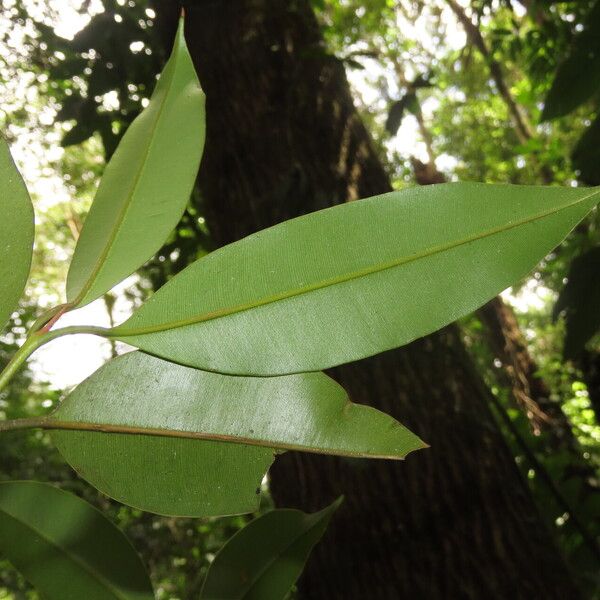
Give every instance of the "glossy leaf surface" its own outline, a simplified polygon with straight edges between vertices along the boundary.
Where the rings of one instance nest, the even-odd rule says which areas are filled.
[[[74,390],[51,416],[55,422],[78,423],[80,427],[172,437],[185,437],[217,441],[227,441],[283,450],[289,449],[346,456],[401,459],[409,452],[424,447],[423,442],[393,418],[371,407],[351,403],[344,389],[331,378],[320,372],[269,378],[235,377],[216,374],[174,364],[140,352],[132,352],[110,361]]]
[[[139,557],[123,533],[96,509],[77,497],[47,484],[30,481],[0,483],[0,551],[38,590],[46,600],[152,600],[154,596],[149,579]]]
[[[34,236],[34,216],[32,204],[25,185],[13,161],[7,143],[0,135],[0,297],[0,331],[4,328],[9,317],[16,308],[26,283],[30,268]]]
[[[600,23],[600,0],[597,0],[583,24],[583,30],[575,36],[570,53],[558,68],[555,78],[545,100],[542,120],[550,120],[567,114],[592,97],[600,88],[600,36],[598,32],[598,23]]]
[[[554,309],[555,318],[564,311],[566,323],[566,333],[564,343],[564,356],[568,359],[575,359],[580,355],[588,341],[600,330],[600,247],[596,247],[573,260],[568,273],[568,280],[561,292]]]
[[[319,513],[307,514],[297,510],[287,509],[273,510],[254,520],[232,537],[216,556],[208,572],[200,598],[204,600],[283,600],[299,576],[312,549],[323,535],[332,516],[342,502],[341,498]]]
[[[114,330],[115,337],[169,360],[209,370],[233,374],[268,375],[319,370],[395,348],[434,331],[477,308],[529,272],[599,202],[599,189],[471,184],[464,183],[417,187],[327,209],[279,224],[207,255],[180,273],[154,295],[128,321]]]
[[[181,19],[172,55],[167,63],[148,106],[128,129],[107,166],[79,239],[68,275],[67,286],[67,298],[70,303],[81,306],[101,296],[147,261],[162,245],[181,217],[189,200],[201,158],[205,135],[204,114],[204,95],[201,89],[184,39],[183,24]]]
[[[350,403],[344,389],[323,373],[311,373],[272,378],[229,377],[176,365],[139,352],[133,352],[111,361],[74,390],[50,417],[51,426],[58,428],[52,436],[60,451],[81,475],[102,491],[124,503],[161,514],[199,516],[248,512],[258,507],[257,487],[271,463],[275,450],[288,448],[352,456],[402,458],[410,451],[425,447],[421,440],[392,418],[372,408]]]

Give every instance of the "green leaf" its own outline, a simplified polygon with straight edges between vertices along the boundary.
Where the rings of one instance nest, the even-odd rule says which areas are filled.
[[[275,451],[268,448],[182,438],[80,431],[54,431],[52,437],[61,453],[82,478],[104,493],[120,502],[141,510],[169,516],[188,517],[222,516],[254,512],[259,508],[261,480],[273,461]]]
[[[572,262],[567,276],[568,280],[561,292],[554,308],[554,318],[564,311],[566,323],[566,332],[563,351],[565,359],[576,359],[580,354],[589,340],[600,330],[600,247],[596,247],[576,258]]]
[[[200,596],[201,600],[283,600],[301,573],[310,553],[325,531],[333,514],[344,499],[340,498],[322,511],[312,514],[307,514],[298,510],[288,509],[273,510],[256,519],[234,535],[218,553],[210,567]]]
[[[592,97],[600,88],[600,35],[598,31],[598,23],[600,23],[600,0],[598,0],[591,10],[583,24],[583,30],[575,36],[570,53],[558,68],[555,78],[545,100],[542,116],[542,120],[550,120],[566,115]]]
[[[580,172],[579,180],[591,185],[600,185],[600,112],[590,126],[586,129],[574,148],[572,155],[573,167]]]
[[[38,590],[46,600],[152,600],[154,596],[150,582],[140,558],[122,532],[96,509],[77,497],[47,484],[30,481],[0,483],[0,551]]]
[[[0,331],[3,329],[18,303],[26,283],[30,269],[34,236],[34,214],[32,204],[25,185],[13,161],[6,141],[0,135],[0,212],[2,216],[0,220]]]
[[[600,189],[471,184],[464,183],[417,187],[323,210],[272,227],[211,253],[182,271],[148,300],[127,322],[108,333],[145,351],[182,364],[230,374],[270,375],[319,370],[395,348],[432,332],[477,308],[526,274],[593,208],[600,198]]]
[[[185,43],[183,23],[181,19],[172,55],[167,63],[148,106],[130,126],[107,166],[79,239],[67,279],[67,299],[73,306],[82,306],[99,297],[137,269],[157,251],[180,219],[187,205],[201,158],[205,134],[204,111],[204,97]]]
[[[426,444],[392,418],[370,407],[352,404],[341,386],[321,372],[270,378],[230,377],[181,366],[135,351],[109,362],[74,390],[48,419],[47,427],[57,429],[52,436],[60,451],[81,475],[102,491],[127,504],[162,514],[198,516],[247,512],[257,509],[256,490],[276,451],[290,449],[339,455],[398,459]]]

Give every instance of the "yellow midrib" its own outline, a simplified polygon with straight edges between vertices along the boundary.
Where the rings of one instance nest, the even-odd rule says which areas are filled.
[[[164,323],[152,326],[129,329],[123,327],[127,322],[109,331],[109,336],[122,338],[150,334],[187,326],[228,316],[328,287],[357,279],[393,268],[455,248],[465,244],[496,235],[558,213],[584,202],[596,195],[600,194],[600,189],[593,187],[595,191],[566,205],[537,214],[510,224],[501,226],[441,245],[431,247],[412,255],[381,263],[339,276],[322,280],[310,285],[286,291],[254,301],[197,315],[189,318]]]
[[[16,521],[25,528],[30,530],[40,537],[47,543],[69,558],[70,560],[78,565],[102,585],[119,600],[128,600],[127,596],[123,595],[119,590],[115,588],[100,574],[84,561],[77,556],[71,553],[47,536],[37,528],[9,512],[5,509],[0,508],[0,512],[2,512],[10,518]]]
[[[131,189],[120,211],[114,227],[86,282],[77,296],[70,304],[76,306],[80,304],[92,287],[104,265],[107,257],[113,246],[125,220],[126,215],[131,207],[143,174],[146,169],[146,161],[153,147],[156,133],[165,107],[169,99],[169,86],[175,78],[177,64],[179,57],[179,47],[174,53],[174,60],[171,78],[167,83],[163,101],[158,110],[150,135],[150,141],[144,153],[143,159],[134,179]]]

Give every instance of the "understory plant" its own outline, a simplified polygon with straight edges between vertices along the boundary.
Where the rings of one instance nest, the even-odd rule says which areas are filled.
[[[64,398],[51,415],[0,422],[0,431],[34,428],[48,429],[54,444],[79,475],[106,495],[127,505],[162,515],[201,517],[249,513],[259,508],[261,482],[277,454],[288,450],[395,461],[427,444],[390,416],[372,408],[352,403],[343,388],[321,370],[398,347],[438,329],[477,308],[526,274],[600,201],[600,189],[470,184],[447,184],[407,189],[326,209],[276,225],[208,254],[171,279],[123,323],[109,329],[93,325],[60,327],[60,317],[101,297],[153,256],[179,221],[187,205],[201,159],[205,134],[204,97],[185,43],[181,19],[173,50],[148,106],[131,125],[106,168],[75,249],[66,283],[66,301],[39,316],[24,342],[0,376],[1,390],[36,349],[62,336],[86,333],[127,343],[139,349],[111,360]],[[153,598],[153,590],[140,559],[120,530],[88,503],[53,486],[31,481],[0,483],[0,550],[46,598],[59,600],[84,598],[134,600]],[[286,509],[268,512],[235,535],[213,561],[200,596],[205,599],[281,599],[289,592],[314,544],[319,540],[341,499],[313,515]],[[0,325],[4,326],[18,303],[28,279],[34,235],[32,202],[4,141],[0,141]]]

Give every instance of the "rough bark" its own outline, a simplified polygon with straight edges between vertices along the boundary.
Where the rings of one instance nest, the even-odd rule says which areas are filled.
[[[369,404],[393,414],[432,444],[432,448],[409,457],[405,462],[348,460],[290,453],[279,458],[271,475],[272,492],[278,504],[316,510],[343,493],[347,497],[300,583],[300,597],[313,599],[482,598],[577,598],[576,590],[488,409],[486,391],[462,345],[455,326],[394,352],[335,369],[333,375],[347,388],[354,401]],[[391,187],[353,105],[341,63],[326,54],[318,27],[307,1],[281,2],[274,0],[238,0],[229,2],[193,2],[186,8],[188,40],[207,98],[207,143],[201,171],[202,207],[215,242],[221,245],[279,221],[341,202],[388,191]],[[170,9],[169,32],[174,28],[175,8],[166,2],[161,10]]]
[[[486,338],[492,351],[501,363],[507,386],[511,388],[513,397],[528,417],[535,434],[546,432],[554,449],[563,448],[570,449],[580,455],[570,424],[560,405],[550,399],[550,391],[546,383],[538,374],[538,366],[529,351],[513,310],[501,297],[497,297],[479,310],[478,315],[486,329],[487,334]]]

